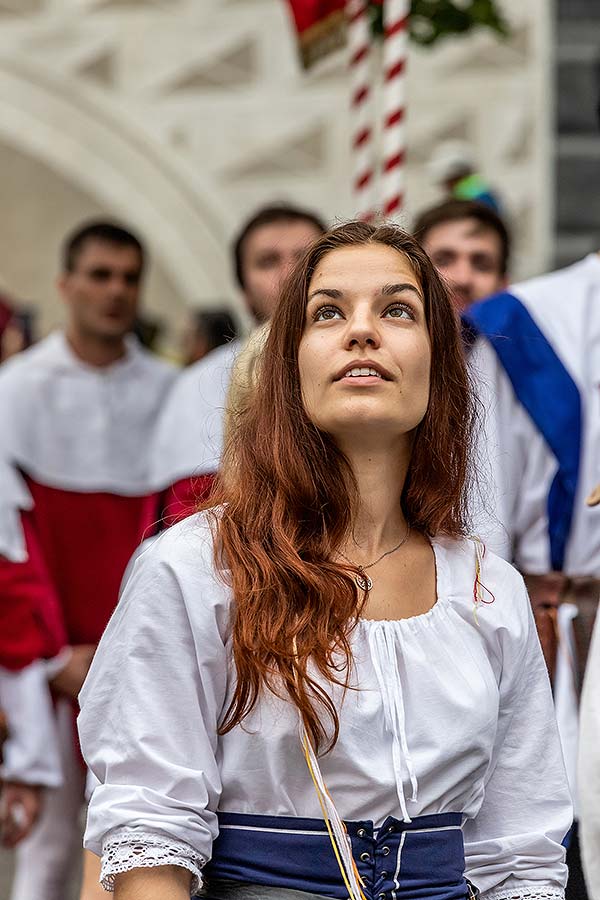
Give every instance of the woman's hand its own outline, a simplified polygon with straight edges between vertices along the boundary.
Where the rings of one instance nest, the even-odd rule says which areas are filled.
[[[14,782],[5,782],[2,786],[0,793],[0,842],[4,847],[13,848],[29,834],[38,818],[42,803],[40,787]]]
[[[191,884],[191,873],[182,867],[174,866],[156,866],[151,868],[134,869],[128,872],[117,875],[115,881],[114,900],[189,900]]]

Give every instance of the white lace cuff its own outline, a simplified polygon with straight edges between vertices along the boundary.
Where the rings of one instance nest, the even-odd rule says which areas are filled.
[[[525,883],[521,885],[515,883],[510,886],[502,885],[481,894],[481,900],[564,900],[565,896],[564,890],[553,885],[549,884],[539,884]]]
[[[114,891],[115,875],[134,869],[165,865],[178,866],[186,869],[192,873],[191,895],[197,894],[202,885],[201,870],[206,863],[205,859],[189,844],[158,833],[140,832],[124,828],[111,831],[106,837],[103,844],[100,882],[105,890]]]

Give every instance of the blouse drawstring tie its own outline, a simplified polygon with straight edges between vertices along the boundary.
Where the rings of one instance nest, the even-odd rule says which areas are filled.
[[[402,647],[402,637],[399,628],[394,635],[391,630],[393,626],[385,623],[374,623],[373,627],[369,628],[368,636],[372,662],[382,696],[386,727],[392,735],[392,752],[397,792],[404,822],[412,822],[408,811],[403,782],[403,759],[407,770],[412,788],[411,802],[416,802],[418,795],[418,782],[407,740],[402,684],[398,663],[398,658],[395,645],[397,641]],[[388,678],[384,677],[384,668]]]

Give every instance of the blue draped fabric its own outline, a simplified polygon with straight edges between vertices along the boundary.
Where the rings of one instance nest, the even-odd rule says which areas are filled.
[[[547,507],[549,526],[550,555],[553,569],[559,571],[563,569],[578,484],[582,438],[582,404],[578,387],[551,345],[522,302],[511,293],[503,292],[470,307],[464,315],[465,324],[490,342],[513,387],[515,394],[541,433],[557,461],[558,469],[549,491]]]

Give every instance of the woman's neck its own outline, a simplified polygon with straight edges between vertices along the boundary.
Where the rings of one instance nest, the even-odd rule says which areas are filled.
[[[351,534],[348,538],[344,552],[354,561],[364,564],[366,560],[385,552],[401,540],[406,533],[407,525],[401,505],[401,498],[410,459],[410,438],[406,436],[400,441],[394,441],[392,445],[381,442],[370,447],[344,448],[344,452],[350,463],[357,483],[359,503]]]

